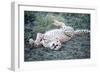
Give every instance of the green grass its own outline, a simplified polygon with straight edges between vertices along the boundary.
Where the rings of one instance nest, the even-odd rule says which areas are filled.
[[[65,24],[71,26],[75,29],[86,29],[90,30],[90,16],[89,14],[85,14],[69,13],[59,13],[53,12],[55,13],[45,12],[41,12],[29,11],[25,11],[24,14],[24,21],[25,19],[24,24],[24,61],[39,61],[56,60],[60,60],[77,59],[85,59],[90,58],[90,33],[84,33],[79,35],[75,35],[72,39],[62,44],[61,50],[56,51],[52,50],[48,49],[50,48],[45,48],[42,46],[38,47],[34,47],[34,46],[30,48],[30,46],[28,42],[29,38],[33,38],[34,39],[36,38],[36,34],[39,32],[43,33],[48,30],[54,29],[55,28],[52,24],[54,19],[64,22]]]
[[[88,33],[89,34],[85,34],[77,35],[67,42],[63,43],[62,46],[61,50],[56,51],[52,50],[51,50],[48,48],[44,48],[43,46],[39,47],[34,47],[31,49],[27,47],[26,49],[25,47],[25,55],[24,60],[27,61],[37,61],[52,60],[60,60],[75,59],[83,59],[90,58],[90,41],[89,37],[90,39],[90,34]]]

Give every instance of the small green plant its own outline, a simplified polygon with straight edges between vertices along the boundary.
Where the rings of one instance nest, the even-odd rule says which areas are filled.
[[[58,15],[58,16],[51,13],[44,14],[40,13],[36,15],[36,20],[34,22],[35,26],[33,27],[33,31],[38,32],[44,32],[48,30],[53,29],[54,26],[53,23],[55,19],[60,21],[64,21],[65,19],[60,15]]]

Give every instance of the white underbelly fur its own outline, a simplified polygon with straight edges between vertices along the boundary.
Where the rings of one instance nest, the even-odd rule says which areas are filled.
[[[64,42],[70,39],[71,37],[71,35],[69,34],[66,35],[64,30],[60,29],[54,29],[49,31],[48,31],[44,34],[44,38],[50,40],[51,41],[57,39],[58,39],[62,42]],[[72,32],[72,34],[73,34],[73,33]]]

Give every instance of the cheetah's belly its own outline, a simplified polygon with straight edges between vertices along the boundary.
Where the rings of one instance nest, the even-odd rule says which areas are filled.
[[[70,39],[72,37],[65,35],[65,34],[63,30],[59,29],[53,29],[55,30],[48,31],[46,32],[44,38],[52,41],[53,40],[58,39],[62,42],[64,42]]]

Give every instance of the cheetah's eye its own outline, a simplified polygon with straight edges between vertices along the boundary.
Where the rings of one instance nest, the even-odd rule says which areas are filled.
[[[54,44],[53,42],[52,46],[56,45]]]
[[[39,40],[42,41],[42,39]]]
[[[57,44],[56,46],[58,46]]]

